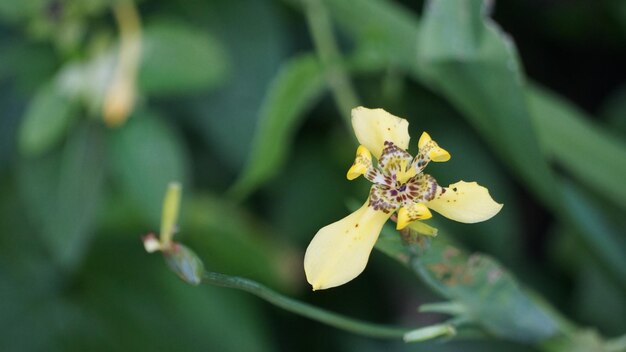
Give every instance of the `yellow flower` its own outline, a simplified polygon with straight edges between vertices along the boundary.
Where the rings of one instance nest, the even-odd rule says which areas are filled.
[[[397,230],[418,225],[423,228],[427,225],[414,221],[432,218],[431,209],[450,219],[465,223],[473,223],[486,220],[497,214],[503,206],[491,198],[487,189],[474,182],[461,181],[442,188],[431,175],[421,173],[429,162],[444,162],[450,160],[450,154],[443,149],[424,131],[418,142],[419,152],[414,159],[406,150],[409,146],[408,121],[390,114],[382,109],[372,109],[358,107],[352,110],[352,124],[360,145],[357,150],[354,163],[347,173],[347,179],[352,180],[362,175],[373,184],[366,202],[352,214],[319,230],[310,243],[305,254],[304,264],[307,280],[316,291],[341,285],[353,279],[362,272],[383,226],[393,213],[397,211]],[[377,159],[377,165],[372,164],[372,156]]]

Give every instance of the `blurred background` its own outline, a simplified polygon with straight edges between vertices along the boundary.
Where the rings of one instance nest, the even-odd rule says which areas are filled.
[[[493,220],[475,225],[457,224],[435,215],[436,224],[470,251],[484,252],[500,261],[523,285],[538,294],[570,320],[608,337],[626,333],[626,84],[626,3],[618,0],[509,1],[489,2],[485,10],[508,36],[497,34],[491,21],[462,22],[471,1],[458,1],[459,12],[425,8],[422,1],[340,0],[277,1],[265,0],[219,1],[2,0],[0,8],[0,351],[380,351],[529,351],[536,347],[502,338],[411,344],[373,339],[341,331],[283,311],[247,293],[205,285],[193,288],[173,276],[159,255],[147,255],[139,238],[145,233],[158,230],[162,198],[169,180],[180,180],[185,187],[178,239],[198,253],[208,270],[252,278],[293,297],[358,319],[399,326],[419,326],[441,321],[443,316],[416,312],[418,305],[442,300],[407,269],[375,250],[363,275],[345,286],[313,294],[304,278],[302,263],[305,247],[319,228],[350,213],[349,203],[364,201],[369,184],[365,181],[348,182],[344,176],[358,146],[344,118],[349,111],[351,85],[360,105],[383,108],[409,120],[413,143],[424,129],[452,154],[452,161],[427,169],[443,186],[461,179],[480,182],[504,208]]]

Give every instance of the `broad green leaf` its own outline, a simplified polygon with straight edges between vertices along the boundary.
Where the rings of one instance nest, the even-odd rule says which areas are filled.
[[[224,45],[227,51],[231,70],[228,80],[220,89],[208,94],[197,95],[187,106],[191,109],[189,116],[191,123],[222,165],[224,172],[214,176],[222,184],[229,184],[233,182],[232,176],[225,175],[240,172],[244,166],[250,151],[260,110],[270,84],[282,65],[293,51],[290,45],[291,33],[284,16],[276,10],[276,2],[271,0],[243,0],[238,2],[227,1],[193,2],[196,11],[202,11],[206,17],[206,26]]]
[[[70,269],[79,262],[86,249],[92,234],[103,189],[105,154],[102,132],[99,126],[88,123],[84,123],[71,135],[61,152],[34,159],[23,160],[19,171],[21,192],[30,213],[44,242],[56,260],[64,267]]]
[[[555,200],[550,194],[554,187],[553,177],[540,149],[534,130],[524,90],[525,85],[513,42],[487,16],[483,0],[465,1],[431,1],[427,3],[420,31],[417,54],[418,72],[434,88],[461,110],[478,131],[491,145],[494,151],[511,165],[528,184],[539,198],[553,205]]]
[[[34,97],[27,109],[19,130],[18,140],[20,151],[27,156],[37,156],[47,151],[59,143],[66,133],[72,121],[75,117],[75,112],[70,100],[59,92],[54,85],[46,85],[40,89]]]
[[[225,53],[217,40],[204,31],[182,23],[164,22],[157,22],[146,26],[143,32],[142,45],[142,59],[139,76],[139,90],[147,94],[161,95],[209,89],[214,87],[223,81],[228,71],[228,64]]]
[[[431,242],[429,249],[425,244],[424,236],[421,243],[403,244],[399,234],[386,228],[383,232],[376,245],[378,249],[412,269],[419,277],[446,298],[463,306],[469,318],[491,334],[498,337],[528,343],[541,341],[557,334],[558,324],[554,317],[524,291],[511,274],[494,259],[482,254],[469,254],[446,240],[445,235],[440,235]]]
[[[108,147],[111,155],[110,164],[114,177],[123,193],[127,195],[136,205],[141,215],[156,229],[160,221],[163,192],[167,189],[169,182],[175,181],[186,182],[187,156],[179,136],[158,116],[145,111],[137,111],[125,125],[111,132],[108,141]]]
[[[612,274],[615,281],[620,284],[623,289],[626,289],[626,258],[623,254],[626,250],[626,240],[624,240],[623,233],[617,225],[613,224],[602,210],[602,204],[598,204],[592,197],[585,193],[572,182],[568,180],[562,180],[561,190],[563,190],[564,200],[563,205],[571,218],[571,223],[575,224],[575,231],[582,239],[586,246],[599,260],[603,264],[606,271]]]
[[[602,106],[600,115],[604,120],[606,125],[619,136],[626,136],[626,85],[624,85],[612,92]],[[624,6],[625,10],[626,6]]]
[[[372,0],[355,0],[351,1],[335,0],[323,0],[332,15],[335,19],[339,27],[347,31],[357,40],[359,45],[356,65],[363,68],[381,65],[415,65],[415,61],[418,27],[418,21],[410,12],[390,1]]]
[[[548,156],[556,160],[578,180],[624,209],[626,209],[626,189],[623,185],[626,178],[626,142],[609,133],[593,122],[579,110],[557,96],[544,89],[532,86],[527,95],[532,119],[537,128],[542,146]]]
[[[35,15],[41,12],[45,8],[46,4],[46,0],[24,0],[22,1],[0,1],[0,18],[7,22],[14,23],[24,19]]]
[[[294,133],[304,117],[306,111],[320,96],[323,92],[325,87],[321,66],[315,57],[311,55],[305,55],[294,59],[285,65],[272,83],[267,94],[260,112],[260,117],[248,161],[242,173],[231,190],[235,197],[241,198],[246,196],[260,185],[275,175],[280,169],[288,153]]]

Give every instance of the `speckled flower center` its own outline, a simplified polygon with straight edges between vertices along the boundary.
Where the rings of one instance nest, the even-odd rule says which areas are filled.
[[[373,183],[369,198],[369,206],[376,210],[380,210],[386,213],[392,212],[403,206],[416,202],[425,202],[431,200],[435,197],[438,185],[436,181],[432,176],[422,173],[423,168],[428,164],[427,154],[422,151],[414,158],[406,151],[396,146],[391,141],[386,141],[384,148],[377,166],[371,166],[364,176]]]

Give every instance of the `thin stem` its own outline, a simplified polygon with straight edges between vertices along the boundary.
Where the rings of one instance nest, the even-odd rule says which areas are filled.
[[[364,322],[350,318],[318,308],[282,295],[254,281],[239,277],[235,277],[213,272],[205,272],[204,277],[204,282],[219,286],[238,289],[242,290],[255,295],[277,306],[286,310],[326,324],[341,329],[362,335],[379,338],[400,339],[410,330],[408,329],[388,327]]]
[[[329,14],[320,0],[304,0],[305,6],[306,17],[315,47],[320,60],[325,69],[326,79],[343,118],[349,128],[351,128],[351,120],[350,113],[351,109],[359,105],[357,96],[346,72],[342,65],[342,58],[332,30],[332,25]]]

